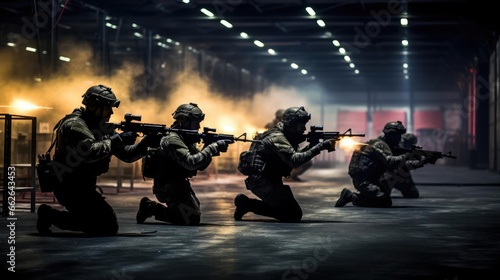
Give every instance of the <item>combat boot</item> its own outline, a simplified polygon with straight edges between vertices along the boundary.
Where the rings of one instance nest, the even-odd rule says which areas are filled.
[[[51,225],[52,225],[50,217],[50,213],[52,209],[53,208],[48,205],[44,204],[41,204],[38,209],[37,212],[38,217],[37,220],[36,227],[38,231],[41,235],[48,235],[52,233],[50,229]]]
[[[344,188],[341,192],[341,194],[335,205],[335,207],[342,207],[346,205],[347,203],[352,202],[352,198],[353,194],[351,191],[346,188]]]
[[[146,219],[150,217],[154,214],[154,207],[157,203],[156,202],[151,200],[147,197],[143,197],[140,202],[139,209],[136,216],[136,222],[139,224],[143,224]]]
[[[234,214],[234,219],[237,221],[241,221],[243,216],[247,213],[250,212],[250,208],[251,200],[246,195],[242,194],[238,194],[235,198],[234,203],[236,207]]]

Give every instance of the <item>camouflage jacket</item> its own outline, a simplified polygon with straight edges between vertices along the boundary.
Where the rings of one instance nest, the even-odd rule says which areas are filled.
[[[132,162],[141,158],[146,155],[147,149],[145,145],[140,143],[133,145],[123,146],[112,149],[110,136],[116,133],[102,128],[99,124],[91,124],[85,119],[84,108],[78,108],[64,118],[56,125],[57,133],[57,138],[54,158],[56,171],[67,181],[95,180],[97,176],[107,172],[112,155],[116,156],[121,160],[127,162]]]

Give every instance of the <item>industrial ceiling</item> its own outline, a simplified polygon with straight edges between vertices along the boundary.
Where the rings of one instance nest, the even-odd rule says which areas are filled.
[[[333,1],[329,0],[149,0],[121,1],[117,0],[95,1],[58,0],[55,13],[57,26],[45,25],[46,31],[58,27],[59,36],[72,34],[83,40],[96,42],[101,24],[98,16],[105,14],[109,56],[120,57],[130,56],[138,48],[144,48],[140,42],[151,38],[153,47],[174,50],[176,43],[191,49],[213,55],[233,66],[262,76],[273,82],[289,85],[317,83],[326,91],[347,92],[365,91],[394,92],[409,90],[420,91],[444,91],[457,90],[461,79],[476,62],[487,62],[498,37],[498,25],[494,19],[492,2],[484,1],[436,0],[414,0],[410,1],[386,0]],[[26,24],[22,17],[32,19],[34,12],[43,13],[40,2],[34,10],[34,1],[1,1],[0,20],[2,24],[2,44],[8,41],[6,34]],[[406,19],[408,24],[402,25],[402,20]]]

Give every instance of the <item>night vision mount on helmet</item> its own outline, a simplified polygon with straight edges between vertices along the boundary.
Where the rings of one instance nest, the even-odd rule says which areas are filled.
[[[311,114],[307,112],[303,106],[299,107],[292,107],[285,110],[283,114],[283,118],[282,121],[284,125],[289,126],[293,126],[297,124],[298,123],[307,123],[311,118]]]
[[[401,121],[396,121],[394,122],[389,122],[384,126],[383,133],[387,134],[388,133],[395,132],[401,134],[402,134],[406,133],[406,129],[403,125]]]
[[[89,106],[107,106],[119,108],[120,100],[117,99],[115,94],[112,92],[111,88],[100,84],[99,85],[90,87],[85,93],[82,97],[83,97],[82,104]]]

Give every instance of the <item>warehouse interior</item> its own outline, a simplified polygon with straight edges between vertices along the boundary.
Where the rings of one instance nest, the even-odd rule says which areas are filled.
[[[17,229],[20,274],[38,279],[73,279],[91,275],[98,279],[122,279],[127,268],[132,279],[172,279],[216,278],[309,279],[337,278],[342,279],[475,279],[488,273],[499,274],[495,267],[500,261],[500,247],[497,241],[498,187],[500,180],[500,33],[493,3],[462,0],[153,0],[122,1],[113,0],[7,0],[0,3],[0,144],[3,217],[7,214],[8,167],[16,167],[16,198],[20,220]],[[307,128],[313,125],[323,126],[323,130],[365,134],[359,142],[380,136],[385,122],[400,120],[426,150],[449,152],[457,158],[441,158],[434,166],[415,171],[415,180],[425,196],[416,200],[394,199],[399,206],[390,210],[370,209],[336,209],[332,207],[343,186],[352,186],[346,168],[352,151],[337,143],[337,151],[319,154],[300,182],[289,182],[304,208],[306,219],[300,225],[275,223],[252,216],[253,223],[239,223],[232,220],[234,194],[247,191],[237,167],[240,153],[250,147],[248,142],[236,142],[193,180],[207,213],[202,227],[185,229],[152,222],[149,228],[132,223],[141,196],[151,196],[151,179],[141,176],[142,162],[124,163],[113,157],[109,172],[99,177],[99,183],[116,207],[125,232],[157,232],[134,239],[131,235],[99,240],[105,248],[94,248],[96,240],[63,233],[47,240],[35,234],[36,208],[41,203],[58,204],[52,194],[40,192],[35,170],[36,156],[47,152],[53,140],[53,127],[64,115],[81,106],[82,93],[97,83],[111,87],[121,101],[110,121],[122,122],[126,113],[140,115],[143,123],[172,125],[174,109],[182,103],[196,102],[206,115],[202,125],[221,133],[250,138],[264,130],[279,109],[303,105],[312,116]],[[148,251],[164,243],[169,243],[167,255]],[[382,257],[370,267],[370,258],[359,251],[378,254]],[[373,225],[374,233],[362,238],[362,225]],[[370,268],[363,272],[343,259],[354,262],[358,257],[361,265]],[[2,253],[10,251],[7,241],[2,240]],[[321,251],[322,246],[336,239],[335,245]],[[55,249],[72,246],[72,252],[61,252]],[[143,259],[134,261],[134,249]],[[466,230],[472,228],[468,244]],[[407,234],[399,240],[398,231]],[[88,259],[77,255],[84,252]]]

